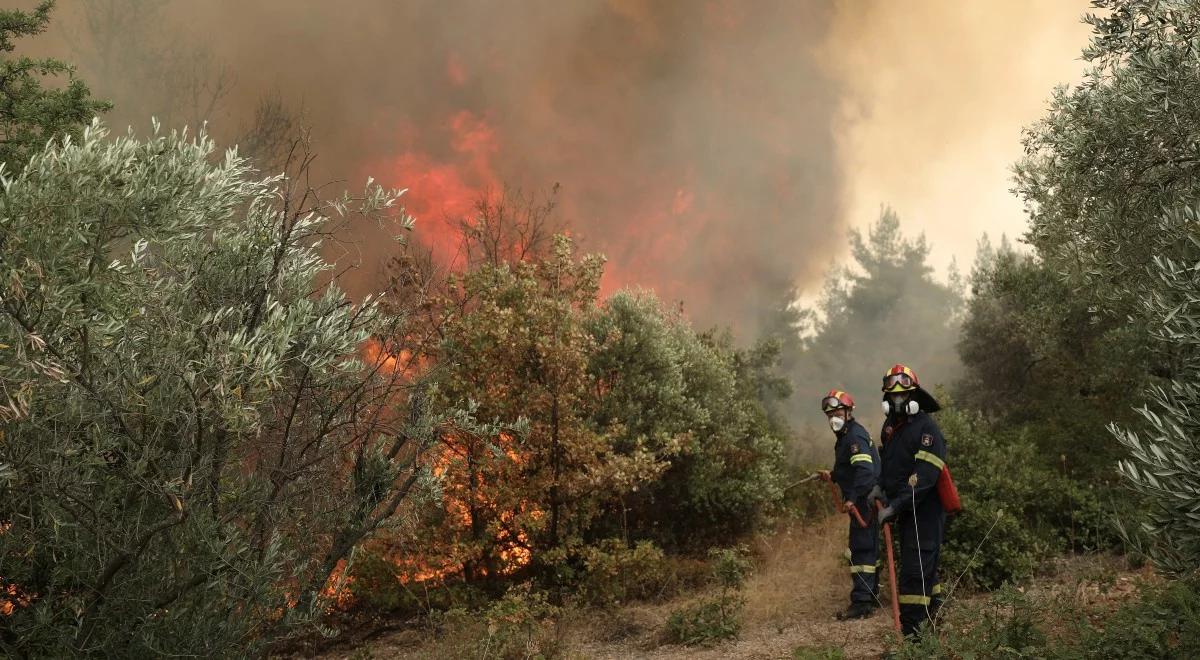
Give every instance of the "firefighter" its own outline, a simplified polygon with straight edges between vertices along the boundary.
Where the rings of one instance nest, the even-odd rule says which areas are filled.
[[[878,604],[878,547],[879,527],[869,495],[876,486],[880,467],[879,457],[868,433],[853,417],[854,400],[848,393],[832,389],[821,401],[822,409],[836,437],[834,452],[835,456],[833,471],[821,471],[822,478],[834,481],[840,490],[845,509],[856,508],[868,526],[864,528],[858,523],[853,515],[849,515],[849,537],[851,590],[849,607],[836,616],[842,620],[863,618],[871,615]]]
[[[942,587],[938,577],[938,565],[946,522],[946,512],[935,488],[946,462],[946,447],[942,432],[929,414],[941,408],[936,400],[920,386],[916,374],[905,365],[896,364],[883,377],[883,408],[886,415],[881,436],[882,466],[880,484],[887,505],[879,513],[880,523],[893,522],[899,536],[900,554],[898,597],[902,633],[907,636],[914,635],[925,621],[933,621],[941,602]]]

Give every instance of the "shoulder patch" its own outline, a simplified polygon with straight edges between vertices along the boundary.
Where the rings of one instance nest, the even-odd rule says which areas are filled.
[[[850,453],[855,454],[859,452],[859,448],[857,443],[852,443],[849,448],[850,452]]]
[[[933,435],[926,433],[921,436],[921,442],[922,446],[929,447],[933,444]]]

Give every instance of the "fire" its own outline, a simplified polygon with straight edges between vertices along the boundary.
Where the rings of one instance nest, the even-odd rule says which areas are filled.
[[[373,368],[378,365],[380,370],[389,374],[394,374],[405,380],[409,380],[423,373],[430,366],[431,361],[428,357],[414,353],[412,349],[402,348],[392,353],[379,339],[372,338],[366,341],[361,347],[362,356],[368,368]]]
[[[4,584],[0,586],[0,616],[9,616],[13,614],[18,607],[22,608],[27,607],[33,602],[34,595],[27,592],[16,584]]]
[[[462,548],[469,546],[475,514],[489,521],[488,533],[499,561],[493,574],[486,566],[474,566],[475,574],[482,576],[503,576],[513,574],[529,564],[532,557],[527,533],[520,527],[519,517],[541,520],[543,512],[522,501],[515,509],[503,506],[490,495],[487,480],[481,472],[475,472],[473,489],[465,467],[470,449],[463,438],[449,436],[443,438],[441,450],[434,455],[429,470],[443,482],[442,504],[449,528],[445,555],[413,556],[400,552],[388,557],[397,568],[397,580],[406,584],[444,580],[462,574],[465,566],[479,558],[459,554]],[[481,452],[476,448],[476,461],[483,454],[497,457],[513,466],[522,464],[525,459],[514,446],[515,437],[505,431],[491,441],[502,451],[495,456],[489,448]]]
[[[497,132],[485,116],[463,109],[452,113],[443,121],[437,132],[448,153],[437,158],[414,144],[416,131],[409,127],[402,127],[400,134],[410,147],[379,169],[390,172],[390,180],[408,189],[405,199],[406,210],[418,220],[420,229],[418,236],[430,246],[443,263],[456,264],[458,256],[456,252],[459,237],[457,223],[469,219],[479,198],[502,189],[502,182],[492,161],[501,148]],[[461,73],[461,65],[452,56],[447,65],[452,78]]]
[[[352,576],[346,574],[347,561],[343,559],[339,561],[322,591],[321,595],[326,599],[329,609],[346,609],[353,601],[353,595],[350,587],[354,580]]]
[[[0,577],[0,616],[10,616],[19,607],[28,607],[32,602],[34,595],[27,592],[19,585],[6,583],[3,577]],[[0,521],[0,534],[7,533],[12,526],[12,521]],[[0,438],[4,434],[0,432]]]

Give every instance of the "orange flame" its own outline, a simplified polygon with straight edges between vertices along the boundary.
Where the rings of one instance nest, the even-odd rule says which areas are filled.
[[[456,555],[454,549],[461,546],[458,540],[472,528],[472,511],[484,514],[493,521],[493,544],[500,564],[495,568],[495,575],[512,575],[531,562],[528,535],[519,526],[518,517],[523,515],[538,521],[543,513],[527,503],[521,502],[515,510],[500,506],[489,493],[487,481],[480,472],[474,475],[474,488],[469,487],[462,469],[469,450],[462,439],[450,436],[442,439],[442,450],[433,457],[430,470],[444,482],[442,504],[453,540],[447,556],[394,556],[388,558],[397,568],[397,581],[406,584],[444,580],[464,572],[464,558]],[[506,461],[518,466],[527,459],[514,446],[515,439],[511,433],[502,431],[494,441]],[[490,574],[486,567],[477,566],[474,570],[485,576]]]

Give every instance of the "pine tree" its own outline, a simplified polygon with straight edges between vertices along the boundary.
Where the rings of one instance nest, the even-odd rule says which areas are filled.
[[[55,2],[51,0],[43,0],[34,11],[0,10],[0,70],[0,163],[4,163],[10,172],[23,166],[33,152],[42,148],[48,140],[68,135],[77,137],[94,116],[110,108],[109,103],[93,99],[87,85],[75,77],[73,67],[54,58],[12,57],[16,39],[40,34],[47,28]],[[42,86],[44,79],[66,76],[66,83],[57,89]]]

